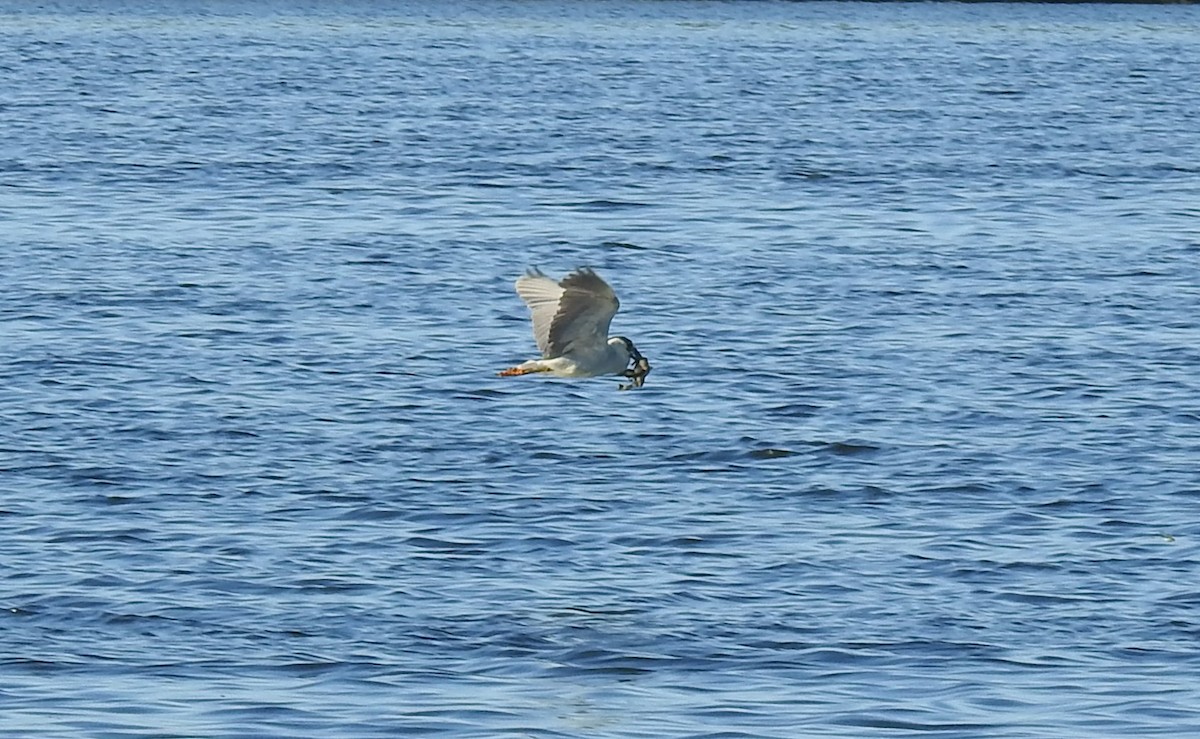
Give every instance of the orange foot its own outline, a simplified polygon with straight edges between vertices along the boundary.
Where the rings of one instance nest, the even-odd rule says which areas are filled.
[[[516,376],[534,373],[552,372],[552,369],[548,367],[529,367],[515,366],[499,372],[498,376],[504,377],[509,376]]]
[[[517,366],[503,370],[498,373],[498,376],[503,377],[524,375],[540,371],[536,369],[524,368]]]

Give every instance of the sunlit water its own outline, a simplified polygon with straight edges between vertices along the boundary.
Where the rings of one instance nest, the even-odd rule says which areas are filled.
[[[701,3],[156,4],[149,0],[91,8],[5,2],[0,20],[0,710],[5,733],[25,737],[401,737],[1195,736],[1200,729],[1200,134],[1200,7]],[[611,280],[624,301],[613,330],[632,337],[656,367],[642,390],[617,392],[618,380],[497,379],[495,371],[535,353],[525,311],[510,285],[529,264],[558,275],[586,263]]]

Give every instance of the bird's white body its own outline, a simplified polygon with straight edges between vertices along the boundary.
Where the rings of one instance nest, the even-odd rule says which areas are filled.
[[[530,372],[546,372],[560,377],[581,378],[622,374],[628,366],[632,355],[622,339],[614,337],[607,342],[600,351],[577,351],[569,354],[547,359],[535,359],[526,361],[514,368]]]
[[[583,267],[557,282],[534,269],[516,280],[515,290],[531,311],[534,337],[543,356],[502,371],[501,377],[543,372],[562,377],[581,378],[605,375],[625,375],[631,359],[646,362],[628,338],[607,335],[610,324],[619,307],[619,302],[611,287],[592,270]]]

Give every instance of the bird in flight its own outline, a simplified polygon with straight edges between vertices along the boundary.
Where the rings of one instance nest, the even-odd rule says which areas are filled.
[[[641,386],[650,370],[649,362],[637,349],[631,340],[622,336],[608,337],[609,326],[619,307],[617,296],[609,285],[590,268],[582,267],[557,282],[534,268],[516,280],[515,287],[517,293],[531,311],[534,337],[543,358],[529,360],[498,373],[501,377],[540,373],[549,373],[560,377],[579,378],[618,374],[633,380],[621,389]]]

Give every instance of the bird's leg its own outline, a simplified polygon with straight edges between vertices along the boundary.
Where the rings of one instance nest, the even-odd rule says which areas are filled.
[[[497,376],[502,377],[526,375],[527,374],[553,371],[549,368],[545,367],[532,367],[516,366],[498,372]]]

